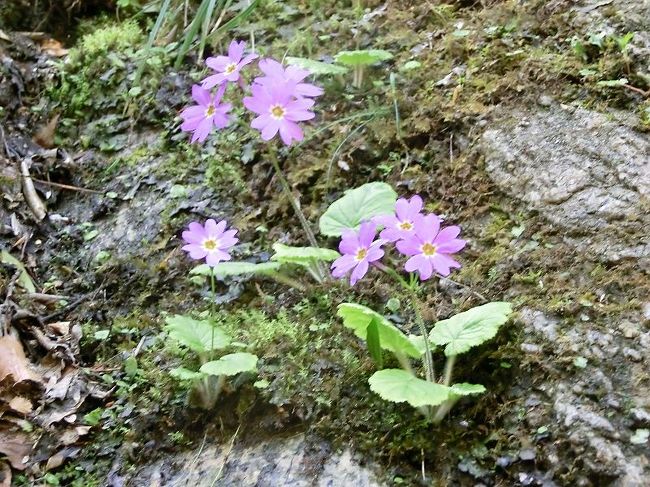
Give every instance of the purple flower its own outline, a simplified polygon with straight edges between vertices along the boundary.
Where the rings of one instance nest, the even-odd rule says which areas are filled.
[[[385,240],[391,242],[409,238],[414,234],[415,230],[423,216],[421,212],[423,205],[421,197],[417,195],[413,195],[409,201],[404,198],[398,199],[395,206],[396,215],[381,215],[373,219],[376,223],[385,227],[380,233],[380,237]]]
[[[361,224],[358,234],[354,229],[345,232],[339,245],[339,250],[343,255],[332,263],[332,275],[337,278],[341,278],[351,270],[350,284],[353,285],[366,274],[369,268],[369,263],[379,260],[383,257],[384,251],[380,248],[385,242],[381,239],[374,241],[376,233],[376,224],[372,222],[365,222]]]
[[[259,115],[251,122],[251,127],[261,131],[262,139],[267,141],[271,139],[279,132],[281,138],[286,145],[291,145],[294,140],[299,141],[303,140],[303,131],[296,122],[308,120],[314,118],[315,114],[309,110],[314,104],[313,100],[306,98],[296,98],[294,89],[296,84],[272,81],[264,84],[253,84],[251,88],[253,96],[244,98],[243,102],[246,108]]]
[[[418,272],[421,280],[428,280],[434,271],[443,276],[448,276],[451,268],[461,268],[460,264],[449,255],[464,249],[466,244],[465,240],[455,238],[460,234],[460,226],[450,226],[440,230],[440,218],[432,213],[421,219],[417,224],[414,235],[407,239],[397,242],[396,246],[400,252],[410,257],[405,265],[405,270],[409,272]]]
[[[197,222],[190,223],[188,230],[183,231],[182,237],[186,244],[181,248],[187,252],[192,259],[200,260],[205,258],[206,262],[209,266],[214,266],[220,262],[230,260],[231,258],[227,251],[239,240],[233,236],[238,232],[234,229],[226,230],[227,223],[224,219],[217,224],[214,219],[208,219],[204,226]]]
[[[295,66],[289,66],[285,68],[278,61],[271,59],[262,59],[259,63],[259,69],[267,76],[255,78],[254,82],[264,85],[271,83],[291,83],[295,84],[294,89],[294,94],[299,97],[316,97],[323,94],[323,89],[312,84],[301,82],[312,73],[308,71]]]
[[[220,102],[225,90],[225,85],[218,90],[214,97],[206,90],[197,84],[192,87],[192,97],[198,104],[185,108],[180,115],[184,120],[180,130],[194,132],[190,142],[203,142],[207,137],[213,127],[222,128],[226,127],[228,123],[228,118],[227,113],[233,105],[225,103],[220,105]]]
[[[233,40],[230,44],[228,51],[228,56],[219,56],[206,59],[206,65],[216,71],[216,74],[209,76],[202,81],[202,87],[208,89],[227,82],[235,82],[240,81],[240,70],[258,57],[256,54],[249,54],[243,58],[243,54],[246,46],[245,42],[238,42]]]

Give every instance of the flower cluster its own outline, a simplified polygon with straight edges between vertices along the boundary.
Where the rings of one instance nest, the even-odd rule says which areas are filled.
[[[224,219],[217,223],[214,219],[208,219],[203,226],[197,222],[190,223],[188,230],[183,231],[182,237],[186,244],[182,247],[189,255],[191,259],[198,260],[205,259],[207,264],[212,267],[216,266],[219,262],[231,260],[231,255],[227,252],[239,241],[235,236],[238,231],[234,229],[226,230],[228,224]]]
[[[251,96],[244,97],[242,101],[244,106],[256,115],[251,124],[252,128],[260,131],[262,139],[268,142],[279,133],[281,139],[286,145],[290,145],[295,141],[301,141],[304,136],[302,129],[298,123],[312,119],[316,116],[311,109],[314,104],[314,98],[323,94],[323,89],[303,81],[310,75],[309,71],[293,66],[285,67],[277,61],[268,58],[259,60],[258,66],[264,75],[254,79],[250,88]],[[197,104],[186,108],[180,114],[184,121],[180,128],[184,131],[193,132],[191,142],[203,142],[214,128],[221,129],[227,126],[232,105],[221,101],[229,84],[237,84],[242,89],[248,88],[240,71],[259,57],[253,53],[245,55],[246,42],[231,41],[227,55],[208,58],[205,64],[215,72],[192,88],[192,97]],[[209,90],[217,87],[214,96]]]
[[[394,243],[399,252],[408,257],[403,269],[409,272],[418,272],[420,280],[428,280],[435,272],[442,276],[448,276],[453,268],[460,268],[460,264],[450,256],[466,247],[466,241],[457,238],[460,233],[460,227],[456,226],[441,227],[441,218],[433,213],[422,214],[423,202],[419,196],[415,195],[408,200],[404,198],[397,199],[394,215],[378,216],[371,221],[362,223],[358,232],[351,230],[343,234],[339,249],[343,255],[332,263],[332,276],[341,278],[351,271],[350,282],[352,286],[366,274],[371,263],[378,265],[385,252],[381,247],[387,243]],[[377,227],[384,227],[376,240]]]

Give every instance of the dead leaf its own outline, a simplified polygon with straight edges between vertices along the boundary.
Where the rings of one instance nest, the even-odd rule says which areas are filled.
[[[26,398],[21,396],[15,396],[9,403],[9,408],[16,412],[21,413],[19,414],[25,415],[29,414],[33,409],[32,402]]]
[[[76,426],[78,427],[71,428],[65,431],[59,438],[60,444],[64,446],[68,446],[75,443],[79,440],[81,436],[85,436],[90,431],[91,427],[89,426]]]
[[[50,120],[47,124],[40,128],[33,138],[34,142],[44,148],[49,149],[53,148],[55,146],[54,142],[54,138],[58,121],[60,114],[55,114]]]
[[[54,330],[54,331],[60,335],[66,335],[69,333],[70,327],[70,321],[65,321],[61,322],[49,323],[47,326]]]
[[[52,456],[48,460],[45,469],[47,471],[57,468],[63,464],[67,458],[75,457],[81,449],[77,447],[69,447],[63,449]]]
[[[62,44],[58,41],[54,39],[48,38],[41,41],[40,46],[43,51],[48,54],[55,57],[62,57],[68,54],[68,49],[65,49]]]
[[[14,431],[0,431],[0,453],[5,455],[13,468],[19,470],[24,470],[27,466],[27,462],[28,456],[32,450],[32,442],[26,434]]]
[[[13,335],[6,335],[0,338],[0,382],[10,375],[12,376],[14,383],[18,383],[28,380],[41,383],[41,379],[32,368],[26,357],[21,344]]]
[[[11,487],[11,482],[12,478],[11,469],[7,463],[3,461],[0,461],[0,487]]]

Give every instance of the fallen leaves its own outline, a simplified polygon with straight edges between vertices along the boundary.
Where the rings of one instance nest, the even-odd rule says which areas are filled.
[[[42,382],[42,378],[35,372],[26,357],[21,343],[12,335],[6,335],[0,338],[0,383],[10,376],[14,383],[19,383],[25,381]]]
[[[30,454],[32,450],[33,442],[27,434],[17,431],[4,431],[0,430],[0,453],[7,457],[7,459],[13,468],[17,470],[24,470],[28,465],[29,454]]]

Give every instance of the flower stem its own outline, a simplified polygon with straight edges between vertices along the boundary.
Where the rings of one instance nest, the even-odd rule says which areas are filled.
[[[214,343],[215,327],[216,305],[216,289],[214,268],[211,267],[210,277],[211,285],[211,299],[210,297],[211,305],[211,314],[210,318],[211,332],[211,341],[210,354],[211,360],[214,359]]]
[[[423,363],[427,381],[435,382],[435,374],[432,354],[424,321],[421,314],[421,308],[422,304],[411,284],[407,283],[395,270],[375,261],[374,265],[381,270],[395,279],[407,292],[409,294],[416,318],[416,323],[424,340],[425,352],[423,359]]]
[[[279,165],[277,155],[275,151],[271,151],[272,153],[270,159],[276,173],[280,181],[282,188],[289,200],[301,224],[309,242],[312,247],[319,248],[319,247],[314,234],[310,227],[309,223],[301,210],[299,202],[292,192],[290,186],[283,173]],[[322,265],[318,262],[318,272],[322,280],[325,280],[327,274],[323,269]]]

